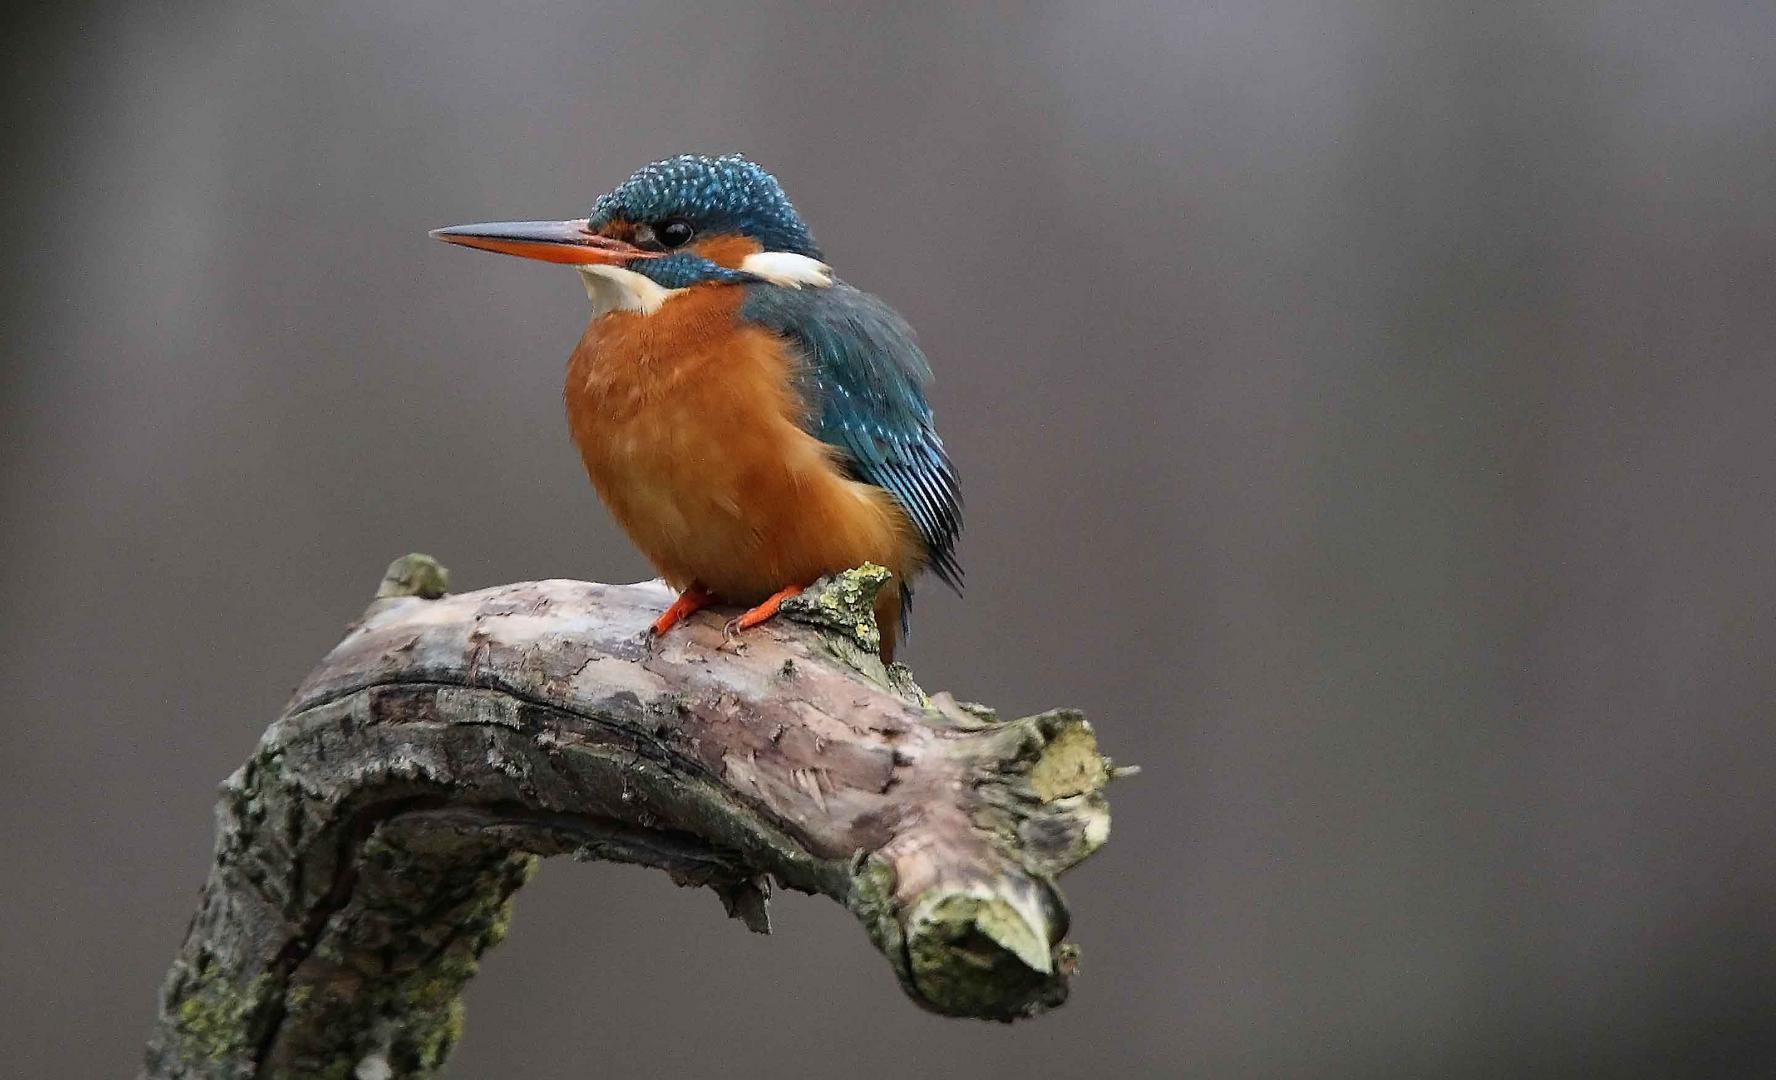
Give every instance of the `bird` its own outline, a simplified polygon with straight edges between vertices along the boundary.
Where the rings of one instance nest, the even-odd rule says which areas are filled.
[[[564,397],[570,434],[596,493],[626,534],[678,596],[648,629],[660,637],[702,608],[719,603],[746,609],[723,629],[728,638],[773,618],[782,603],[822,577],[874,562],[894,575],[874,603],[882,660],[890,663],[906,627],[916,578],[926,571],[960,594],[964,576],[955,549],[962,522],[960,484],[925,395],[932,371],[907,322],[885,302],[838,279],[775,176],[743,155],[682,154],[645,165],[596,201],[584,219],[475,223],[433,230],[429,235],[447,243],[572,267],[593,307],[588,325],[568,360]]]

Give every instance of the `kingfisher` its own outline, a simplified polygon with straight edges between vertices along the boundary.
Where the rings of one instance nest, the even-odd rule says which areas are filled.
[[[569,429],[597,495],[678,597],[649,628],[658,637],[711,603],[745,608],[725,629],[735,634],[773,618],[782,603],[822,577],[872,562],[894,574],[875,602],[882,658],[891,661],[911,603],[915,578],[926,570],[960,593],[963,575],[954,551],[961,524],[961,500],[955,468],[935,427],[925,392],[932,372],[907,323],[888,304],[837,279],[806,226],[771,173],[744,157],[686,154],[648,164],[595,202],[585,219],[477,223],[434,230],[430,235],[449,243],[572,267],[582,280],[592,308],[589,324],[569,358],[564,395]]]

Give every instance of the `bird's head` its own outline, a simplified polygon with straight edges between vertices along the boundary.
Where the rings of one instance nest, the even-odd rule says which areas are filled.
[[[558,221],[495,222],[438,229],[431,236],[454,244],[572,266],[580,270],[595,301],[603,297],[611,306],[650,310],[663,300],[629,276],[638,275],[663,291],[705,283],[741,284],[761,280],[795,287],[831,284],[831,276],[811,235],[773,176],[742,156],[681,155],[647,165],[597,200],[587,218]]]

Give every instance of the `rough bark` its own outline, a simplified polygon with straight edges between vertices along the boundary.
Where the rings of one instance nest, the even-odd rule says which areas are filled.
[[[902,667],[875,659],[871,602],[886,573],[870,566],[828,581],[788,606],[786,617],[724,644],[721,615],[706,613],[651,646],[642,631],[671,597],[660,583],[614,586],[560,580],[516,584],[450,596],[437,563],[411,555],[395,562],[365,616],[302,684],[252,756],[222,787],[214,863],[183,947],[166,980],[143,1075],[154,1077],[422,1077],[435,1075],[459,1036],[462,992],[482,952],[505,935],[513,896],[542,856],[562,854],[659,866],[681,884],[711,886],[732,916],[763,932],[772,883],[837,899],[855,913],[915,1003],[942,1014],[1008,1020],[1060,1004],[1077,958],[1054,877],[1100,847],[1109,833],[1103,786],[1115,774],[1082,716],[1062,710],[1001,722],[989,710],[922,693]]]

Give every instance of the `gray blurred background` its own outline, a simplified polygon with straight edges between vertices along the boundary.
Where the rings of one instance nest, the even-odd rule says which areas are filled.
[[[939,367],[933,400],[968,493],[967,599],[926,588],[907,655],[924,682],[1016,712],[1069,703],[1089,710],[1110,753],[1146,771],[1114,789],[1114,842],[1066,881],[1085,970],[1064,1010],[1012,1028],[934,1019],[908,1004],[854,922],[833,903],[783,896],[773,938],[746,935],[709,897],[642,870],[551,863],[519,900],[515,931],[474,984],[455,1077],[695,1076],[1746,1077],[1776,1075],[1776,614],[1776,7],[1766,3],[1240,3],[961,5],[430,4],[65,4],[14,26],[6,79],[4,365],[0,388],[0,678],[4,682],[1,1072],[22,1077],[128,1076],[210,855],[212,793],[402,551],[434,552],[464,588],[548,575],[631,581],[647,571],[596,504],[564,432],[560,376],[587,309],[572,274],[428,242],[428,227],[491,218],[576,216],[638,164],[681,150],[744,150],[777,172],[842,274],[903,310]]]

